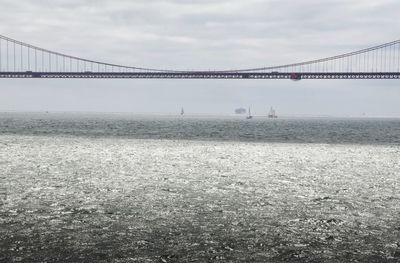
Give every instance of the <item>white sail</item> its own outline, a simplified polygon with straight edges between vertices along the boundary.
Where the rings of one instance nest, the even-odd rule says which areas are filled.
[[[251,111],[249,106],[248,113],[248,117],[247,115],[246,119],[251,119],[254,117],[251,115]]]

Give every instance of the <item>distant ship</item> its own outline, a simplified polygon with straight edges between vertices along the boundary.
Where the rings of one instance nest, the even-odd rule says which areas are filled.
[[[182,117],[184,114],[184,108],[181,108],[181,113],[180,113]]]
[[[248,117],[247,115],[246,119],[251,119],[254,117],[251,115],[251,111],[249,106],[248,113]]]
[[[246,109],[244,108],[238,108],[236,109],[235,110],[235,114],[245,114],[246,113]]]
[[[276,114],[275,108],[274,110],[273,107],[271,107],[269,113],[268,114],[268,118],[278,118],[278,116]]]

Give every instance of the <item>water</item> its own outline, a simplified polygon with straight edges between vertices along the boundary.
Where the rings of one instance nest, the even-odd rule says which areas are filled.
[[[298,143],[358,144],[400,144],[400,119],[344,119],[322,118],[294,119],[287,118],[281,119],[256,118],[252,120],[247,120],[243,117],[206,117],[140,116],[125,114],[71,114],[53,113],[49,114],[41,113],[0,113],[0,134],[41,135],[65,135],[99,137],[119,137],[137,139],[156,139],[226,141]]]
[[[278,119],[256,118],[248,121],[241,117],[197,117],[135,116],[124,114],[0,113],[0,262],[251,262],[398,262],[400,255],[399,235],[400,209],[400,121],[395,119]]]

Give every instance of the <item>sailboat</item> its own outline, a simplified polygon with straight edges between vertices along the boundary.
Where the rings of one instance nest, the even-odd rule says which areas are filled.
[[[184,114],[184,108],[181,108],[181,113],[180,113],[182,117]]]
[[[276,114],[275,108],[274,110],[273,107],[271,107],[269,113],[268,114],[268,118],[278,118],[278,116]]]
[[[248,113],[248,117],[247,115],[246,119],[252,119],[253,117],[251,114],[250,108],[249,106]]]

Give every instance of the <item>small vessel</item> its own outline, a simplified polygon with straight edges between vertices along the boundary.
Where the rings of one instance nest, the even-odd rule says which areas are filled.
[[[184,114],[184,108],[181,108],[181,113],[180,113],[182,117]]]
[[[246,113],[246,109],[244,108],[238,108],[236,109],[235,110],[235,114],[245,114]]]
[[[278,116],[276,114],[275,108],[274,110],[273,107],[271,107],[269,113],[268,114],[268,118],[278,118]]]
[[[248,117],[247,115],[246,119],[251,119],[254,117],[251,115],[251,111],[249,106],[248,113]]]

